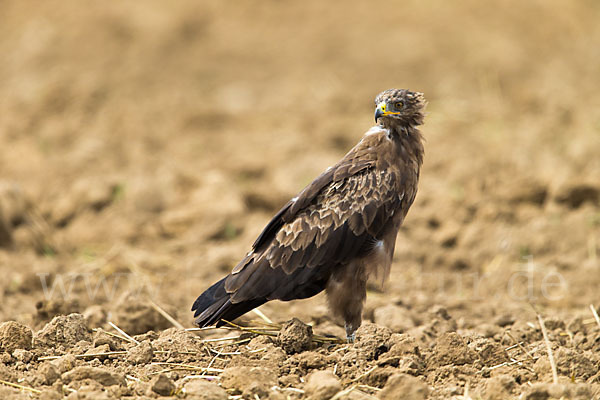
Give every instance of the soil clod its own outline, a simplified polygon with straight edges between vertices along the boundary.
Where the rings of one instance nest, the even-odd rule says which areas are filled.
[[[310,349],[312,344],[312,338],[313,334],[312,327],[303,323],[303,322],[296,318],[294,318],[283,325],[277,337],[277,341],[281,347],[286,353],[291,354],[298,353]]]

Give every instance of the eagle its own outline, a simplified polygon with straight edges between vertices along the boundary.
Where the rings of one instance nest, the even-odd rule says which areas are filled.
[[[415,198],[424,153],[423,138],[417,127],[423,124],[426,101],[422,93],[401,89],[388,89],[375,97],[375,124],[341,160],[327,169],[281,208],[261,232],[251,249],[226,277],[215,283],[198,297],[192,306],[198,327],[220,326],[271,300],[287,301],[311,297],[325,290],[329,306],[334,315],[344,319],[347,339],[353,342],[356,330],[361,324],[368,277],[388,278],[393,256],[397,233]]]

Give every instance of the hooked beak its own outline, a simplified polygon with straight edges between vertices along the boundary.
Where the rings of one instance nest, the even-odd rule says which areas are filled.
[[[382,102],[378,104],[375,111],[375,122],[377,123],[379,118],[385,115],[386,107],[386,103],[384,102]]]

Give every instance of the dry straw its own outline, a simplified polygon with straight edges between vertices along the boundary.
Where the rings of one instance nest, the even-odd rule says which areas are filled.
[[[558,383],[558,378],[557,369],[550,342],[546,328],[543,320],[540,314],[537,314],[538,321],[541,328],[545,343],[552,371],[553,379],[553,383],[556,384]]]

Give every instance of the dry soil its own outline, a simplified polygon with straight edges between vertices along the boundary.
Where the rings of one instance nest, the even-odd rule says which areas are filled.
[[[600,5],[595,1],[538,1],[368,2],[276,1],[212,2],[15,0],[0,2],[0,253],[0,398],[93,399],[174,397],[196,399],[597,399],[600,395],[600,326],[589,305],[600,307],[600,156]],[[326,309],[323,296],[291,303],[269,303],[260,310],[276,324],[268,328],[254,312],[236,322],[259,330],[214,329],[194,333],[190,307],[195,297],[234,266],[278,208],[349,149],[372,124],[373,97],[391,86],[423,91],[430,103],[424,131],[426,154],[419,194],[398,237],[391,277],[383,287],[376,281],[370,287],[362,326],[353,345],[334,341],[344,330]],[[544,340],[538,315],[543,319],[548,339]],[[554,378],[548,344],[557,370]]]

